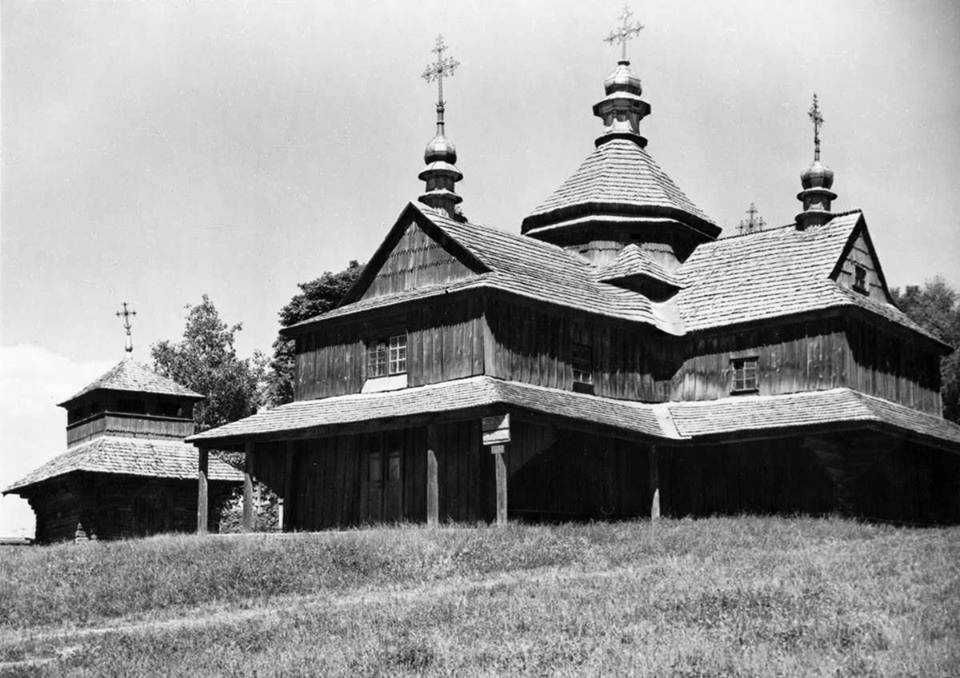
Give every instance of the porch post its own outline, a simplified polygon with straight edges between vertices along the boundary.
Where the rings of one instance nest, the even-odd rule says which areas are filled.
[[[494,457],[496,495],[496,525],[501,526],[507,525],[508,509],[507,483],[508,477],[505,457],[508,443],[511,441],[510,416],[509,413],[482,418],[482,441],[484,446],[488,446]]]
[[[494,457],[496,489],[496,525],[503,526],[507,524],[508,507],[507,484],[507,472],[505,459],[506,445],[500,444],[491,446],[491,452]]]
[[[197,517],[197,534],[206,534],[208,531],[208,477],[209,451],[202,447],[198,449],[198,494]]]
[[[650,518],[652,522],[660,519],[660,487],[658,461],[658,451],[656,445],[651,445],[649,451],[649,479],[651,494]]]
[[[244,446],[244,452],[243,495],[242,518],[242,531],[249,532],[253,531],[253,490],[252,473],[254,450],[254,445],[252,441],[247,441]]]
[[[426,473],[426,520],[428,526],[438,526],[439,518],[438,468],[436,455],[438,438],[436,426],[431,424],[427,426]]]
[[[279,522],[280,530],[284,532],[290,531],[291,523],[291,513],[293,509],[293,499],[295,448],[295,442],[291,440],[286,443],[282,498],[280,498],[280,509]]]

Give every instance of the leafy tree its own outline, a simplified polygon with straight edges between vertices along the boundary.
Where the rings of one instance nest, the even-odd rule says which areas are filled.
[[[916,322],[930,331],[955,348],[960,347],[960,295],[942,277],[938,276],[925,282],[923,286],[907,286],[902,294],[898,288],[891,289],[891,293],[897,306]],[[942,381],[941,392],[943,401],[944,417],[953,421],[960,422],[960,352],[956,351],[943,359],[941,366],[941,375]]]
[[[236,354],[235,343],[236,333],[243,329],[240,323],[230,326],[223,322],[216,308],[207,295],[203,295],[201,304],[195,306],[187,305],[186,325],[181,341],[174,343],[166,339],[153,345],[151,351],[157,372],[207,397],[194,408],[194,418],[199,430],[205,430],[237,420],[255,413],[260,402],[259,386],[264,374],[264,358],[258,351],[250,358],[241,358]]]
[[[346,269],[337,273],[325,272],[320,277],[308,282],[299,284],[300,290],[279,312],[281,326],[286,327],[328,311],[335,307],[358,278],[364,268],[355,260],[351,260]],[[294,342],[279,336],[273,343],[274,356],[270,362],[270,369],[268,377],[267,398],[270,405],[274,406],[292,401],[294,394],[293,380],[295,359]]]

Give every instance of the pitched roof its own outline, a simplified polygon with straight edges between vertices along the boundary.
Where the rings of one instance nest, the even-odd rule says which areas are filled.
[[[854,211],[838,215],[826,224],[800,231],[792,225],[718,240],[699,245],[675,274],[686,286],[675,296],[685,331],[693,331],[842,306],[858,306],[934,339],[932,335],[891,304],[877,302],[840,285],[830,277],[847,243],[859,228],[865,228],[861,212]]]
[[[462,222],[449,218],[446,214],[423,205],[410,203],[397,223],[397,227],[406,227],[410,219],[417,219],[426,230],[432,227],[464,249],[487,270],[459,280],[414,289],[390,295],[362,299],[339,307],[327,313],[290,326],[287,330],[311,324],[315,322],[424,297],[477,287],[491,288],[592,313],[650,323],[667,332],[678,333],[673,314],[641,294],[596,280],[596,267],[579,254],[540,240],[473,223]]]
[[[175,441],[109,436],[102,436],[75,446],[41,466],[23,478],[4,489],[4,494],[20,490],[48,479],[78,471],[177,479],[196,479],[198,471],[198,453],[195,447],[180,441]],[[209,461],[209,479],[221,481],[242,481],[242,472],[212,456]]]
[[[578,205],[604,204],[639,207],[657,207],[679,210],[715,226],[714,222],[689,199],[655,161],[648,152],[634,141],[625,139],[613,139],[603,143],[587,156],[578,169],[567,179],[542,203],[535,208],[527,218],[531,219],[541,215],[568,209]]]
[[[652,406],[637,402],[618,400],[515,382],[506,382],[485,375],[384,392],[336,396],[322,399],[298,401],[260,412],[252,416],[187,438],[188,442],[221,441],[253,435],[275,434],[427,414],[436,414],[496,405],[509,405],[540,413],[588,421],[646,435],[665,437],[673,435],[661,422]]]
[[[674,287],[682,287],[682,282],[655,261],[635,243],[630,243],[623,248],[613,262],[599,267],[596,274],[597,279],[603,282],[610,282],[638,276],[642,276],[653,279]]]
[[[127,357],[115,365],[97,379],[66,400],[58,404],[62,406],[87,393],[97,390],[112,390],[138,392],[203,399],[203,396],[168,378],[158,374],[144,364]]]
[[[912,408],[845,388],[770,396],[733,396],[711,401],[690,401],[667,404],[669,415],[681,436],[695,438],[738,432],[762,431],[773,429],[814,426],[847,422],[881,424],[960,446],[960,426],[941,417],[921,412]]]

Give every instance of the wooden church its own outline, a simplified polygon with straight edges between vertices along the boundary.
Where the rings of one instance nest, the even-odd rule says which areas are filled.
[[[3,494],[17,494],[28,501],[36,516],[36,542],[45,543],[77,538],[107,539],[142,536],[165,532],[192,532],[196,529],[198,504],[196,486],[198,452],[182,440],[194,431],[193,406],[204,397],[127,357],[99,378],[59,405],[67,410],[67,450],[4,490]],[[206,522],[216,524],[221,506],[242,480],[242,473],[216,458],[211,460]]]
[[[720,226],[693,203],[652,157],[639,123],[651,110],[626,57],[625,42],[637,30],[626,19],[612,38],[624,44],[624,55],[604,83],[604,96],[593,108],[603,130],[579,168],[525,218],[516,233],[469,222],[459,209],[457,151],[445,134],[442,80],[457,65],[437,42],[437,59],[424,76],[441,81],[436,133],[425,152],[424,195],[405,207],[339,308],[283,330],[296,344],[296,401],[188,438],[200,448],[200,501],[209,493],[209,448],[245,450],[247,497],[254,476],[282,496],[284,530],[309,530],[381,522],[619,519],[643,515],[707,515],[717,513],[837,513],[912,523],[960,522],[960,427],[941,418],[939,361],[953,349],[913,322],[893,304],[864,216],[859,210],[834,211],[833,173],[820,161],[820,108],[814,102],[815,160],[801,175],[800,210],[792,224],[720,239]]]

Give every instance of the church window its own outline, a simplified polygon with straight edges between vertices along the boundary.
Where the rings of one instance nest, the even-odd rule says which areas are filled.
[[[367,379],[406,373],[406,356],[407,338],[405,334],[391,336],[387,339],[371,341],[367,347]]]
[[[866,282],[866,268],[858,264],[854,264],[855,279],[853,289],[862,293],[867,293]]]
[[[578,325],[574,330],[574,334],[571,346],[571,361],[574,384],[593,384],[593,355],[591,337],[588,329]]]
[[[758,390],[758,361],[757,357],[745,357],[731,360],[731,364],[733,380],[731,392],[735,393],[754,392]]]

